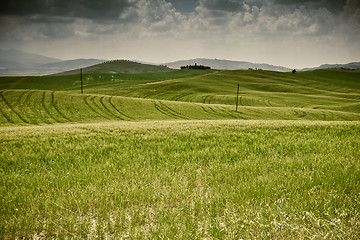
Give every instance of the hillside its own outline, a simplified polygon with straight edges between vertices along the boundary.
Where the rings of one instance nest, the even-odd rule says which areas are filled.
[[[72,60],[69,60],[52,63],[44,64],[37,67],[38,70],[41,71],[45,72],[58,73],[72,70],[76,69],[83,68],[102,63],[106,61],[107,60],[93,59],[76,59]]]
[[[86,73],[97,74],[109,74],[130,73],[143,73],[166,72],[172,70],[165,66],[159,66],[155,65],[145,64],[135,62],[126,60],[112,60],[114,61],[109,61],[94,65],[83,68],[83,73],[88,74]],[[69,75],[79,74],[79,69],[61,73],[55,74],[56,76]]]
[[[50,76],[42,77],[14,77],[0,78],[0,88],[1,124],[46,124],[66,122],[92,122],[125,120],[129,121],[182,119],[186,120],[227,119],[269,119],[280,120],[287,119],[320,120],[360,120],[360,71],[323,70],[300,72],[296,74],[265,71],[219,71],[177,70],[168,72],[125,74],[83,74],[84,94],[80,94],[80,82],[79,75]],[[235,111],[237,83],[240,87],[238,103],[239,111]],[[138,64],[128,63],[132,66],[139,66]]]
[[[61,61],[60,59],[53,58],[31,53],[18,50],[0,50],[0,76],[7,76],[30,75],[41,75],[44,73],[51,73],[47,70],[43,69],[38,69],[39,66],[46,64],[53,63]]]
[[[255,69],[261,69],[266,70],[277,71],[288,72],[292,70],[292,69],[287,68],[279,66],[275,66],[268,64],[253,63],[244,61],[234,61],[217,59],[213,59],[197,58],[198,59],[184,60],[167,63],[163,63],[171,68],[178,69],[182,66],[190,65],[194,65],[196,63],[200,65],[210,66],[212,69],[225,70],[246,70],[250,68]]]
[[[342,64],[323,64],[317,67],[311,68],[306,68],[301,70],[301,71],[305,71],[321,69],[338,68],[342,69],[340,68],[351,70],[360,69],[360,62],[350,62],[352,63]]]
[[[5,69],[30,69],[35,68],[41,65],[61,61],[60,59],[53,58],[40,55],[26,52],[18,50],[1,50],[0,48],[0,68]]]

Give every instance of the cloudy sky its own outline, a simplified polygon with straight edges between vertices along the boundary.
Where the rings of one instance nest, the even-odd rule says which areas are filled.
[[[353,61],[360,61],[360,0],[2,0],[0,4],[0,49],[19,49],[61,59],[90,58],[113,59],[126,59],[160,63],[199,57],[247,61],[277,65],[293,68],[311,67],[326,63],[347,63]]]

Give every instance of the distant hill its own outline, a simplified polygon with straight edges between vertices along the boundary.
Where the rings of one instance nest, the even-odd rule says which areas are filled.
[[[39,66],[37,69],[53,73],[56,73],[68,71],[76,69],[83,68],[102,63],[108,60],[94,59],[74,59],[76,60],[59,61],[61,62],[50,63]]]
[[[62,61],[59,59],[53,58],[40,55],[26,52],[18,50],[0,50],[0,67],[3,69],[32,69],[44,64],[47,64]]]
[[[127,60],[114,60],[110,61],[106,61],[106,62],[87,67],[83,68],[83,74],[89,73],[96,74],[108,74],[129,73],[148,73],[163,72],[172,71],[172,69],[162,65],[158,65],[144,64]],[[79,73],[79,69],[75,69],[77,70],[68,71],[61,73],[53,74],[57,76],[64,75],[73,75]]]
[[[86,67],[104,62],[107,60],[95,59],[88,59],[62,60],[31,53],[18,50],[0,50],[0,75],[6,76],[29,75],[45,75],[57,73]]]
[[[169,67],[176,69],[180,69],[181,66],[192,65],[196,63],[202,65],[209,66],[213,69],[226,70],[233,70],[250,69],[248,68],[257,69],[261,69],[266,70],[277,71],[288,72],[292,70],[292,69],[287,68],[279,66],[275,66],[267,64],[261,64],[242,61],[232,61],[228,60],[212,59],[198,58],[196,59],[184,60],[167,63],[163,64]]]
[[[320,67],[309,68],[301,69],[301,71],[305,71],[321,69],[336,68],[354,69],[360,69],[360,62],[350,62],[352,63],[342,64],[325,64],[318,66]]]

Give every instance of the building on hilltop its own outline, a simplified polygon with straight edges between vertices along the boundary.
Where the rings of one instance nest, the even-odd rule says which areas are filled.
[[[212,69],[208,66],[198,65],[195,63],[195,65],[191,65],[181,66],[180,69],[197,69],[201,70]]]

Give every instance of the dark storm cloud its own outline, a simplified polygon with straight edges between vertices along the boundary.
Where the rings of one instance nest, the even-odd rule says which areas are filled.
[[[199,1],[197,0],[166,0],[166,1],[171,3],[176,10],[184,14],[186,14],[194,11],[197,5],[198,7]]]
[[[114,20],[118,18],[122,12],[132,5],[128,0],[53,0],[3,0],[0,4],[0,14],[3,15],[26,16],[33,15],[39,15],[61,17],[73,17],[103,20]]]
[[[209,10],[219,10],[231,12],[234,12],[243,10],[244,6],[244,1],[242,0],[200,0],[200,2],[201,6],[202,6]]]
[[[325,8],[331,12],[335,13],[339,13],[343,11],[346,4],[347,0],[273,0],[274,2],[275,3],[285,5],[294,5],[299,6],[304,5],[309,7],[318,8]]]

